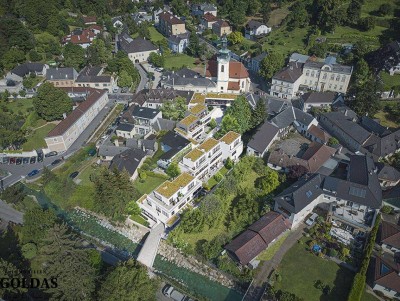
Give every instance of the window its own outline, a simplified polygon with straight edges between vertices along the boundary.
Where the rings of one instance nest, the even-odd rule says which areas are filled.
[[[54,138],[53,141],[56,142],[57,142],[57,138]]]
[[[224,65],[221,65],[221,72],[224,72]]]
[[[337,85],[335,85],[334,87],[335,91],[337,89]]]
[[[345,82],[346,78],[346,76],[344,74],[342,77],[342,82]]]
[[[330,78],[332,80],[334,80],[334,74],[332,74]]]
[[[313,70],[311,73],[311,77],[314,77],[314,73],[315,74]]]
[[[327,73],[324,73],[323,75],[323,79],[326,79],[327,77]]]
[[[340,75],[337,75],[336,80],[337,81],[341,80],[340,79]]]
[[[223,91],[223,87],[221,85],[221,91]]]
[[[339,86],[341,87],[338,89],[343,90],[343,86]]]
[[[309,81],[305,80],[305,84],[307,84],[307,82]]]
[[[306,71],[306,76],[309,76],[309,70]]]
[[[242,81],[242,88],[244,88],[244,81]]]

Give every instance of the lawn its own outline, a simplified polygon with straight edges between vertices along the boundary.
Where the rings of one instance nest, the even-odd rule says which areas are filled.
[[[392,89],[395,86],[400,86],[400,74],[396,74],[392,76],[387,72],[382,71],[380,74],[380,76],[383,82],[384,86],[384,90],[388,91]]]
[[[150,35],[150,39],[153,43],[157,43],[157,42],[162,40],[166,38],[159,32],[157,30],[154,26],[151,26],[147,29],[149,29]]]
[[[161,184],[169,178],[167,176],[159,175],[154,175],[150,174],[144,181],[145,182],[141,182],[139,178],[134,181],[134,186],[140,194],[140,196],[144,194],[147,194],[151,192]]]
[[[138,223],[147,227],[149,227],[149,224],[142,216],[138,215],[132,215],[131,214],[130,219]]]
[[[260,254],[257,258],[258,260],[265,261],[271,260],[272,258],[279,249],[290,233],[288,230],[287,232],[283,234],[280,238]]]
[[[327,259],[323,259],[307,251],[308,247],[301,239],[301,243],[297,243],[287,252],[279,266],[278,271],[282,278],[282,282],[276,282],[276,288],[291,292],[307,301],[317,301],[321,300],[328,301],[346,300],[351,286],[354,274],[348,270],[341,267],[335,263]],[[322,291],[314,287],[314,283],[318,280],[322,281],[326,285],[330,285],[331,291],[329,295],[323,295]]]
[[[270,17],[268,20],[267,25],[270,27],[279,26],[289,13],[289,7],[291,4],[275,9],[271,12]]]
[[[361,300],[364,301],[378,301],[381,300],[375,297],[375,296],[371,294],[366,291],[365,291],[363,295]]]
[[[213,188],[217,183],[218,185],[218,183],[215,179],[214,177],[213,177],[209,179],[206,185],[208,189],[209,190]],[[225,167],[222,167],[218,172],[222,175],[224,176],[228,171]]]
[[[399,122],[395,122],[395,120],[391,119],[389,114],[386,112],[382,110],[381,110],[373,116],[378,119],[379,119],[380,124],[383,126],[392,128],[396,128],[400,126],[400,124]]]
[[[24,151],[29,151],[40,148],[46,147],[46,144],[44,139],[49,132],[55,127],[55,124],[50,123],[36,130],[28,137],[26,142],[22,146]]]
[[[164,68],[167,69],[179,69],[185,66],[189,68],[189,69],[196,66],[195,64],[196,58],[194,58],[185,54],[171,54],[165,56],[165,61]]]
[[[6,102],[1,101],[1,105],[4,106],[9,111],[15,114],[21,113],[24,116],[28,116],[31,112],[33,108],[33,100],[30,98],[23,98],[21,99],[17,99]]]

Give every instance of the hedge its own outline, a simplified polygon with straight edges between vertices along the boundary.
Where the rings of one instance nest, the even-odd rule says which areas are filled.
[[[360,301],[362,296],[364,292],[366,280],[366,275],[362,275],[361,273],[357,273],[353,281],[351,290],[349,294],[348,299],[347,301]]]

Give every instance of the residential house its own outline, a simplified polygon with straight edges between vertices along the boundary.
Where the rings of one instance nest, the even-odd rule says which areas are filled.
[[[102,161],[111,161],[115,156],[120,154],[129,149],[129,147],[125,147],[110,145],[103,144],[99,146],[98,151],[98,155]]]
[[[124,24],[123,25],[122,18],[121,16],[118,16],[113,18],[112,17],[111,21],[114,28],[122,28]]]
[[[116,155],[112,160],[109,167],[110,170],[117,169],[122,172],[125,171],[129,174],[130,178],[132,181],[136,179],[138,175],[138,170],[141,166],[146,158],[146,154],[143,150],[139,149],[128,149],[120,154]]]
[[[320,206],[328,210],[328,216],[327,220],[337,225],[343,225],[344,228],[355,234],[359,232],[366,232],[371,230],[378,212],[382,205],[382,193],[377,176],[374,163],[369,157],[357,155],[351,155],[350,160],[344,170],[348,173],[341,178],[319,174],[304,177],[275,197],[275,206],[274,210],[280,213],[291,221],[292,228],[296,228],[316,206]]]
[[[141,38],[132,39],[128,34],[124,33],[121,37],[119,41],[119,48],[126,52],[128,56],[133,63],[139,63],[148,61],[149,56],[151,52],[158,53],[158,48],[149,41],[145,39]]]
[[[310,56],[297,53],[292,53],[290,57],[289,58],[289,62],[296,62],[300,64],[305,64],[310,57]]]
[[[95,16],[83,16],[82,18],[85,25],[95,25],[97,22],[97,17]]]
[[[78,45],[85,49],[90,46],[93,41],[96,37],[96,33],[92,30],[88,29],[75,29],[75,30],[70,33],[70,34],[63,37],[62,42],[64,45],[68,43],[72,43],[73,44]]]
[[[383,203],[392,207],[396,212],[400,212],[400,184],[385,190],[384,189],[382,194],[383,199]]]
[[[168,168],[169,164],[173,161],[179,161],[178,158],[179,158],[192,149],[192,143],[187,139],[176,133],[172,131],[168,131],[160,140],[160,146],[163,153],[157,162],[158,166],[164,169]]]
[[[399,253],[395,253],[397,254],[391,255],[377,256],[372,259],[373,267],[373,284],[372,289],[381,293],[386,297],[392,300],[400,300],[400,257]]]
[[[158,25],[159,23],[159,15],[164,12],[164,10],[160,8],[160,9],[153,11],[153,21],[155,25]]]
[[[161,33],[162,33],[167,37],[169,37],[173,35],[178,35],[186,33],[186,31],[185,22],[180,19],[169,12],[163,12],[158,15],[159,19],[159,23],[158,27]]]
[[[319,127],[313,124],[312,124],[305,134],[306,137],[312,141],[314,141],[326,145],[331,137],[328,133]]]
[[[46,76],[47,71],[50,67],[46,64],[40,63],[33,63],[27,62],[29,63],[24,63],[15,67],[15,68],[8,72],[6,76],[6,79],[11,80],[15,82],[22,82],[24,78],[24,77],[28,76],[32,74],[36,76]]]
[[[228,157],[232,160],[234,161],[238,161],[241,154],[242,154],[243,150],[243,143],[241,139],[241,135],[235,132],[231,131],[227,133],[224,136],[219,139],[221,145],[222,155],[222,160],[225,161]]]
[[[49,132],[45,138],[46,144],[50,151],[55,151],[59,152],[66,151],[76,140],[99,113],[106,105],[108,102],[108,96],[106,90],[94,89],[89,87],[79,88],[69,87],[71,88],[61,88],[67,92],[73,92],[75,90],[83,92],[86,96],[84,101],[82,102],[54,128]]]
[[[245,26],[245,37],[246,39],[250,39],[268,34],[272,29],[266,25],[258,21],[254,20],[250,20]]]
[[[262,53],[250,59],[248,66],[250,70],[256,73],[258,73],[259,72],[262,60],[267,57],[267,53],[265,52]]]
[[[131,108],[122,116],[126,118],[127,122],[134,124],[135,131],[135,135],[145,136],[149,135],[154,132],[153,126],[157,121],[157,119],[162,118],[162,114],[160,110],[137,106],[133,106],[131,110]],[[125,117],[128,116],[128,118]]]
[[[144,89],[136,93],[133,97],[132,102],[144,107],[153,108],[159,109],[164,102],[173,101],[178,97],[182,97],[186,99],[186,103],[189,103],[193,96],[194,92],[190,91],[176,91],[176,90],[157,88],[159,89]]]
[[[167,224],[172,218],[186,207],[196,196],[202,185],[201,181],[187,173],[184,172],[174,179],[166,181],[149,194],[146,194],[137,201],[139,206],[142,210],[142,214],[157,222],[161,222]]]
[[[263,158],[267,153],[273,142],[279,139],[279,128],[268,121],[265,121],[262,126],[258,128],[256,132],[249,142],[247,146],[247,154],[252,155]]]
[[[378,171],[378,178],[380,182],[382,189],[387,189],[395,186],[400,183],[400,172],[395,168],[387,164],[381,162],[377,162],[376,164]]]
[[[175,72],[165,72],[162,76],[160,82],[162,87],[166,89],[171,89],[178,91],[190,91],[202,93],[213,92],[217,91],[217,86],[215,82],[209,79],[202,76],[197,72],[186,68],[182,68],[182,69]]]
[[[97,89],[102,89],[107,90],[111,94],[114,86],[115,86],[113,77],[109,75],[103,75],[103,68],[98,66],[87,66],[83,69],[82,69],[75,81],[75,87],[89,87]]]
[[[281,150],[275,150],[271,152],[268,158],[268,166],[273,169],[278,170],[282,170],[285,172],[289,172],[292,167],[297,166],[302,166],[310,173],[315,173],[334,155],[336,151],[335,149],[317,142],[313,142],[309,144],[307,149],[302,155],[298,157],[287,154]]]
[[[120,123],[117,127],[115,131],[117,136],[119,137],[126,138],[134,138],[135,134],[135,126],[134,124],[124,123]]]
[[[257,221],[248,227],[249,228],[237,236],[229,243],[224,248],[230,257],[235,261],[244,266],[248,266],[254,269],[258,264],[256,259],[258,255],[266,249],[291,227],[287,219],[277,212],[270,211],[263,216]]]
[[[212,29],[212,25],[219,20],[216,16],[210,13],[206,13],[201,17],[201,21],[200,21],[202,25],[203,25],[205,29]]]
[[[219,37],[226,35],[226,36],[232,33],[232,29],[228,22],[220,19],[212,24],[212,29],[215,34]]]
[[[399,252],[400,252],[400,225],[398,224],[393,223],[389,221],[382,220],[379,230],[378,239],[378,241],[384,251],[393,254]]]
[[[153,16],[148,14],[147,11],[141,10],[140,9],[137,13],[133,13],[131,16],[131,17],[137,25],[139,25],[144,22],[152,22]]]
[[[310,112],[313,107],[317,108],[321,108],[330,109],[332,104],[339,103],[344,103],[344,99],[343,95],[332,92],[308,92],[302,95],[301,95],[299,99],[293,100],[293,105],[297,107],[305,112]]]
[[[202,4],[192,4],[191,9],[191,14],[195,16],[202,16],[207,14],[211,14],[216,17],[217,15],[217,8],[216,6],[209,3],[204,3]]]
[[[191,139],[196,140],[200,139],[200,138],[204,132],[204,124],[202,124],[200,118],[192,114],[190,114],[180,121],[177,124],[175,131],[184,137],[190,140]]]
[[[302,81],[302,64],[295,62],[290,62],[289,65],[281,70],[272,77],[272,83],[270,91],[270,95],[273,96],[285,99],[290,99],[294,98],[299,89],[300,85]]]
[[[183,53],[185,49],[189,46],[189,41],[190,33],[188,32],[184,32],[186,33],[175,35],[171,35],[168,39],[168,47],[175,53]]]
[[[47,70],[46,77],[46,81],[52,83],[54,86],[59,87],[73,87],[78,76],[78,75],[77,71],[73,68],[68,67],[62,68],[57,68],[50,68]]]

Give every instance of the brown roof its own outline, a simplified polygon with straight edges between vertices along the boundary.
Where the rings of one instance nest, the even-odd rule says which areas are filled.
[[[240,90],[240,83],[238,82],[228,82],[228,90]]]
[[[231,61],[229,63],[229,77],[232,78],[237,79],[248,78],[249,76],[248,72],[244,65],[241,62]],[[207,65],[206,72],[206,77],[217,77],[218,75],[218,64],[216,60],[209,60]]]
[[[96,16],[85,16],[84,15],[83,20],[85,24],[87,23],[90,23],[97,22],[97,20]]]
[[[97,30],[102,31],[102,27],[99,25],[90,25],[88,28],[88,29],[93,30]]]
[[[164,20],[164,21],[173,25],[178,24],[185,24],[185,22],[181,20],[172,14],[168,12],[163,12],[159,14],[159,19]]]
[[[290,228],[289,221],[280,214],[272,211],[270,211],[253,224],[245,231],[230,242],[225,248],[234,259],[238,261],[243,265],[247,265],[254,258],[267,248],[269,244],[285,231]]]
[[[80,35],[73,35],[64,37],[64,43],[66,42],[70,42],[74,44],[83,44],[90,43],[96,36],[96,34],[92,31],[88,29],[84,29]]]
[[[219,20],[214,23],[213,25],[214,27],[214,25],[220,27],[220,28],[224,27],[228,27],[230,26],[229,23],[224,20],[219,19]]]
[[[311,126],[308,130],[309,133],[322,141],[322,142],[327,143],[329,139],[331,136],[326,132],[317,126],[313,125],[311,125]]]
[[[205,14],[204,14],[202,18],[208,22],[214,22],[218,20],[218,18],[212,14],[208,12]]]
[[[397,248],[400,249],[400,226],[384,221],[383,220],[380,229],[380,236],[381,242]]]
[[[287,82],[293,83],[297,81],[300,77],[302,74],[302,65],[304,64],[295,63],[291,63],[286,67],[277,72],[273,77],[273,79],[281,80]]]
[[[397,292],[400,292],[400,276],[398,275],[399,271],[399,265],[393,262],[391,263],[384,259],[380,257],[375,257],[375,274],[374,283],[382,286],[386,288],[389,288]]]
[[[46,137],[50,137],[59,136],[63,135],[86,111],[100,99],[108,91],[104,90],[91,88],[81,88],[82,90],[75,88],[65,88],[62,90],[69,91],[77,91],[75,92],[86,90],[88,94],[85,101],[84,101],[64,119],[52,130],[48,134]]]

